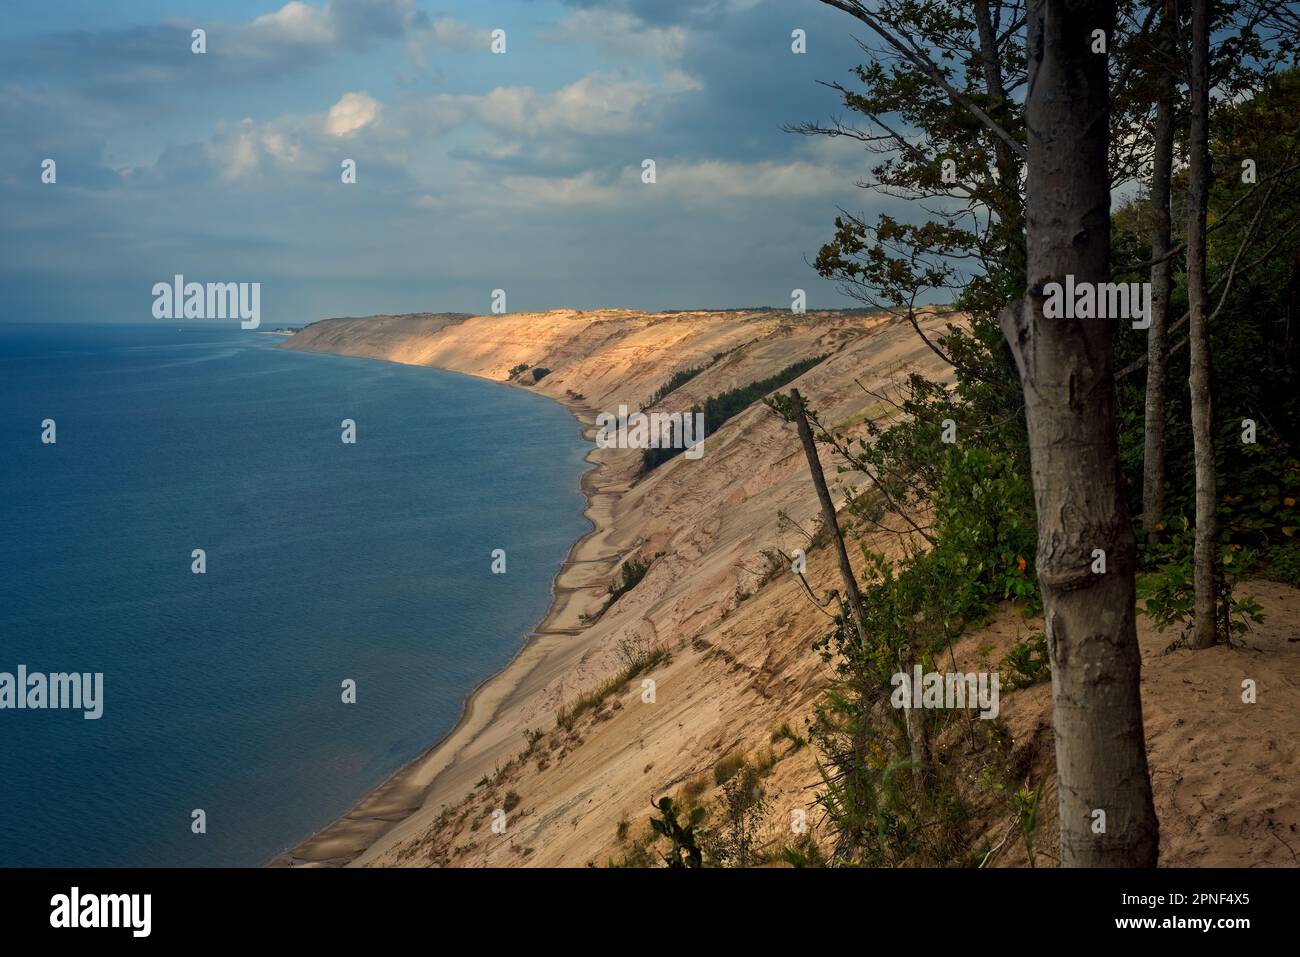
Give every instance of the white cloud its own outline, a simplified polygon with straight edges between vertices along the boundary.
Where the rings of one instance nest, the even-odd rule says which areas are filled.
[[[259,132],[252,118],[245,118],[233,127],[220,123],[213,138],[205,147],[207,158],[223,181],[231,181],[245,176],[257,169],[260,163]]]
[[[498,87],[476,100],[478,116],[487,124],[498,129],[533,135],[544,133],[606,134],[632,131],[646,121],[645,113],[659,103],[663,97],[682,91],[679,74],[675,82],[665,87],[642,81],[616,79],[602,74],[592,74],[558,90],[546,94],[531,87]]]
[[[619,182],[604,182],[592,171],[586,171],[573,176],[552,178],[529,176],[505,177],[501,184],[510,195],[513,205],[529,207],[542,206],[607,206],[615,203],[621,198],[628,199],[627,190],[631,185],[625,177]]]
[[[414,8],[413,0],[331,0],[318,6],[297,0],[291,0],[277,10],[260,16],[236,28],[235,42],[217,47],[221,52],[236,57],[267,61],[304,53],[319,54],[335,48],[356,48],[371,40],[405,38],[409,55],[417,62],[422,62],[425,48],[431,46],[467,49],[479,45],[486,50],[488,33],[451,18],[441,18],[430,22]]]
[[[656,185],[662,185],[666,191],[697,202],[704,202],[742,198],[759,198],[786,199],[822,195],[842,191],[847,181],[844,172],[832,166],[801,160],[782,162],[768,161],[744,163],[714,160],[677,164],[670,161],[658,163]]]
[[[472,110],[471,98],[452,94],[438,94],[433,96],[414,97],[400,101],[394,108],[394,116],[385,122],[385,126],[390,128],[389,132],[395,135],[405,135],[414,138],[437,138],[465,122]]]
[[[300,45],[331,45],[337,38],[334,19],[328,8],[318,9],[296,0],[291,1],[277,11],[257,17],[246,28],[247,35],[255,40],[270,44],[281,43]]]
[[[631,13],[603,8],[589,8],[575,11],[567,17],[554,29],[541,35],[544,40],[555,43],[587,44],[617,57],[671,61],[683,56],[690,35],[684,26],[652,27]]]
[[[325,129],[328,134],[338,137],[349,136],[366,127],[376,123],[382,108],[381,103],[364,92],[347,92],[329,109],[325,123]]]
[[[408,43],[408,56],[419,68],[424,66],[426,49],[433,46],[460,51],[488,51],[490,44],[490,30],[473,27],[461,21],[444,17],[433,21],[425,28],[412,31]]]
[[[428,208],[445,208],[459,205],[462,201],[479,207],[492,206],[511,209],[555,207],[627,207],[669,199],[674,203],[692,206],[714,206],[764,199],[782,200],[842,193],[848,180],[845,171],[828,165],[801,159],[784,162],[766,161],[747,163],[716,160],[678,161],[668,156],[657,161],[657,181],[653,184],[642,184],[640,163],[609,171],[587,170],[569,176],[507,176],[493,182],[491,189],[469,190],[459,196],[421,197],[416,204]]]
[[[275,130],[265,130],[262,135],[262,146],[267,154],[281,164],[289,166],[300,165],[305,157],[302,143],[296,136]]]

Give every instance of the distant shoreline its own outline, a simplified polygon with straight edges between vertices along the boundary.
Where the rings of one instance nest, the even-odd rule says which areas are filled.
[[[596,554],[595,539],[610,528],[607,520],[613,508],[602,508],[601,496],[618,497],[607,475],[609,464],[598,460],[599,449],[593,448],[584,459],[592,466],[583,472],[578,483],[585,500],[583,514],[593,526],[571,545],[551,581],[551,604],[506,665],[479,683],[466,697],[458,720],[448,732],[385,779],[342,816],[298,844],[277,854],[266,866],[277,867],[312,866],[347,866],[362,857],[395,827],[426,805],[434,790],[455,769],[463,749],[494,724],[496,718],[516,706],[525,695],[520,692],[525,679],[543,664],[547,656],[546,639],[573,629],[560,627],[561,623],[576,620],[565,602],[570,593],[598,587],[574,582],[582,576],[581,564],[609,561],[612,568],[622,556]],[[576,399],[542,396],[558,403],[576,419],[585,440],[594,441],[596,410]],[[476,376],[499,385],[532,391],[514,383]],[[267,330],[263,334],[292,336],[296,331]],[[448,805],[464,795],[459,792],[447,800]]]

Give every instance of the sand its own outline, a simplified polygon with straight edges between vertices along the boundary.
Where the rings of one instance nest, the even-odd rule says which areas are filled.
[[[511,368],[524,363],[553,370],[534,388],[566,406],[593,440],[596,411],[626,404],[636,409],[675,371],[709,362],[716,353],[735,350],[656,408],[677,412],[702,397],[764,377],[797,360],[842,348],[847,341],[861,344],[866,333],[889,325],[907,354],[924,362],[926,349],[895,321],[858,314],[721,313],[653,315],[614,310],[596,313],[562,312],[469,318],[429,314],[334,320],[312,325],[285,344],[288,348],[362,356],[449,369],[506,383]],[[579,615],[597,612],[619,562],[645,535],[636,509],[618,509],[636,476],[639,452],[594,449],[587,457],[593,466],[581,481],[593,530],[574,545],[555,580],[553,606],[510,664],[471,694],[457,727],[432,749],[401,769],[344,817],[276,861],[282,864],[337,864],[373,858],[378,843],[399,840],[436,811],[460,799],[519,751],[528,717],[539,727],[552,722],[559,689],[579,685],[592,674],[591,657],[612,643],[610,627],[585,627]],[[903,356],[880,349],[886,363],[897,365]],[[696,501],[714,509],[703,494]]]
[[[779,728],[798,736],[832,674],[811,646],[829,624],[788,573],[769,577],[762,552],[806,546],[818,507],[793,427],[756,404],[711,436],[700,464],[677,458],[635,482],[636,453],[595,450],[583,482],[594,530],[575,545],[556,580],[554,606],[512,663],[474,693],[456,730],[338,820],[278,863],[433,866],[584,866],[622,859],[646,827],[652,799],[687,789],[704,801],[718,799],[712,769],[733,749],[772,764],[763,782],[772,808],[762,838],[770,851],[790,842],[790,821],[802,811],[819,841],[826,838],[814,800],[819,780],[812,747],[800,747]],[[651,315],[615,310],[478,317],[380,317],[317,323],[283,346],[438,366],[502,382],[521,362],[552,370],[533,389],[562,402],[588,427],[594,411],[639,406],[675,371],[727,355],[669,397],[663,409],[675,412],[726,388],[754,381],[804,356],[832,354],[795,383],[824,421],[851,436],[889,408],[873,394],[895,387],[909,371],[946,379],[938,360],[906,324],[860,316],[768,312]],[[1279,584],[1254,585],[1269,621],[1246,639],[1249,648],[1163,653],[1170,640],[1139,618],[1148,742],[1165,864],[1292,865],[1300,845],[1300,791],[1294,715],[1300,712],[1300,593]],[[1049,688],[1041,684],[1004,696],[1002,710],[1016,761],[1028,780],[1046,781],[1038,844],[1039,865],[1053,863],[1055,819]],[[556,711],[620,671],[619,647],[628,641],[670,649],[672,659],[611,694],[569,727],[556,727]],[[964,637],[955,652],[963,669],[999,659],[1011,642],[1042,626],[1006,607],[987,628]],[[972,824],[999,847],[989,866],[1023,866],[1027,852],[1010,831],[1006,803],[972,788]],[[578,618],[598,606],[620,558],[633,553],[655,560],[644,580],[592,625]],[[808,580],[818,596],[837,586],[836,562],[826,549],[808,550]],[[835,500],[840,504],[855,480],[822,455]],[[1258,705],[1239,704],[1241,678],[1253,675],[1262,689]],[[505,834],[491,831],[494,814],[509,808]],[[642,678],[655,681],[654,703],[644,701]],[[930,316],[924,323],[933,334],[948,320]],[[861,573],[864,556],[852,547],[852,563]]]

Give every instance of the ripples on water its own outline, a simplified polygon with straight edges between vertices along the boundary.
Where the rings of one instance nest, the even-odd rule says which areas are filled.
[[[0,865],[131,865],[259,864],[334,818],[455,724],[465,694],[512,657],[549,602],[549,583],[569,545],[588,529],[577,484],[587,447],[569,415],[549,400],[454,373],[278,350],[281,338],[207,326],[18,326],[0,327],[0,670],[105,672],[105,717],[93,722],[69,712],[0,710]],[[490,551],[507,548],[508,575],[490,575]],[[191,549],[207,551],[207,575],[190,574]],[[57,420],[57,445],[40,444],[40,422]],[[189,832],[193,808],[207,811],[208,834]],[[357,445],[339,442],[343,418],[357,421]],[[358,681],[357,704],[339,701],[344,677]]]

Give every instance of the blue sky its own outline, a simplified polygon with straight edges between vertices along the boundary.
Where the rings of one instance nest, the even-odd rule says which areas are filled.
[[[841,79],[860,57],[849,18],[813,0],[620,0],[609,2],[349,0],[199,2],[195,0],[9,0],[0,27],[0,319],[150,321],[151,286],[181,272],[188,280],[261,282],[263,324],[299,323],[329,316],[405,311],[488,311],[492,289],[506,289],[508,309],[788,306],[791,288],[806,288],[810,307],[851,305],[806,264],[829,236],[837,205],[858,211],[873,198],[853,184],[866,173],[867,157],[853,143],[785,134],[782,125],[836,115],[836,98],[815,81]],[[206,29],[207,54],[191,53],[191,30]],[[790,52],[795,27],[807,31],[808,54]],[[57,184],[40,182],[45,158],[57,162]],[[506,54],[489,51],[493,29],[505,30]],[[642,184],[641,163],[654,158],[658,182]],[[344,159],[356,161],[357,183],[340,182]]]

